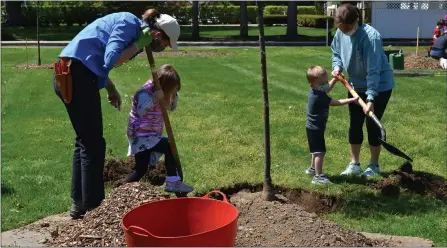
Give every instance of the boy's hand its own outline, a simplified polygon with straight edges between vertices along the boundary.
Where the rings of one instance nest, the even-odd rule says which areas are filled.
[[[164,98],[164,94],[162,90],[156,90],[153,95],[153,100],[156,104],[157,103],[161,100],[159,99],[163,99]]]
[[[358,97],[352,97],[354,98],[350,98],[351,102],[359,105],[358,99],[360,98]]]

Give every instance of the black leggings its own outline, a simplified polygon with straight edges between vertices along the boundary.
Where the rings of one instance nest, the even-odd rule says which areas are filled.
[[[126,178],[125,182],[134,182],[138,181],[147,173],[151,155],[152,152],[157,152],[161,153],[165,155],[165,164],[167,172],[167,176],[178,176],[177,169],[177,165],[175,159],[171,150],[170,144],[168,138],[163,137],[155,146],[150,149],[135,154],[135,166],[132,173]]]
[[[349,134],[349,144],[362,144],[363,140],[363,125],[366,115],[365,115],[361,106],[352,102],[349,106],[350,121]],[[374,109],[374,113],[380,121],[386,108],[388,102],[391,96],[392,90],[388,90],[390,91],[379,92],[375,98],[375,102],[373,105]],[[381,134],[380,135],[380,130],[374,122],[368,117],[366,121],[366,125],[367,129],[369,145],[374,146],[379,146],[380,144],[379,138]],[[362,99],[366,102],[367,97],[365,93],[358,93],[361,99]],[[348,98],[354,97],[348,92]]]

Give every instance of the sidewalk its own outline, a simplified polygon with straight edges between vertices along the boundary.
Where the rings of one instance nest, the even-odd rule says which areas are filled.
[[[259,45],[258,41],[193,41],[179,41],[178,43],[179,47],[258,47]],[[285,42],[277,41],[266,41],[265,44],[267,46],[294,46],[292,47],[301,46],[323,46],[327,45],[325,41],[294,41],[290,42],[284,41]],[[2,41],[1,43],[2,47],[22,47],[27,45],[30,46],[37,46],[37,41]],[[67,45],[70,41],[40,41],[40,47],[63,47]],[[416,41],[384,41],[384,46],[416,46]],[[426,46],[430,44],[429,42],[419,42],[419,46]]]

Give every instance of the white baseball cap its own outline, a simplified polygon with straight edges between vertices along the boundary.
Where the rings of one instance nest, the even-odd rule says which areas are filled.
[[[177,42],[179,38],[180,34],[180,27],[176,19],[169,15],[165,14],[160,14],[160,17],[156,19],[156,22],[162,30],[166,33],[170,40],[170,43],[171,47],[174,51],[178,51],[178,46]]]

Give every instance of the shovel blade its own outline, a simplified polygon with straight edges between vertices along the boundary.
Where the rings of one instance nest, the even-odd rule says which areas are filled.
[[[405,159],[412,162],[414,161],[407,155],[395,147],[389,144],[383,140],[384,139],[379,138],[383,147],[389,152],[395,155]]]

